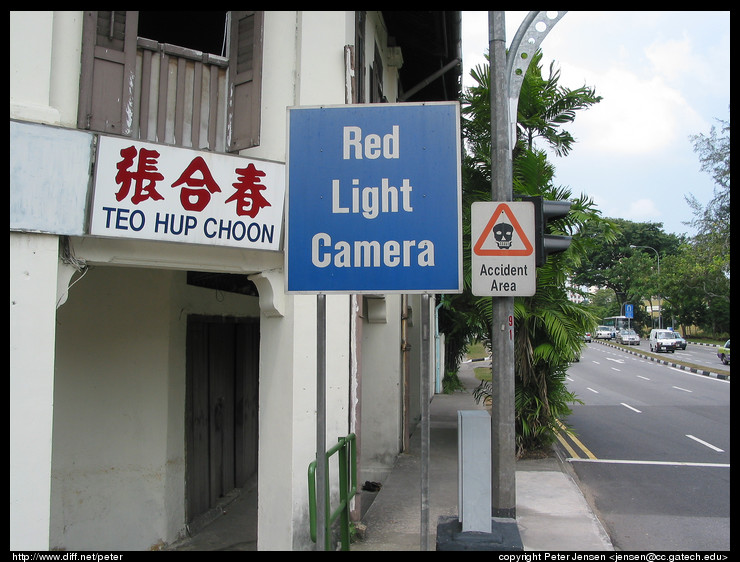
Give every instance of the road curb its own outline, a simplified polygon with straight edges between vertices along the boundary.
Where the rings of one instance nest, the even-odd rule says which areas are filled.
[[[710,371],[687,367],[686,366],[668,361],[628,349],[623,348],[615,345],[610,342],[605,342],[601,340],[594,340],[603,345],[606,345],[613,348],[642,357],[649,360],[693,373],[708,376],[722,380],[730,381],[730,375],[721,374]],[[693,344],[696,345],[717,345],[713,344]]]
[[[713,344],[698,342],[689,342],[691,341],[687,342],[692,345],[708,346],[713,347],[718,347],[718,344]]]

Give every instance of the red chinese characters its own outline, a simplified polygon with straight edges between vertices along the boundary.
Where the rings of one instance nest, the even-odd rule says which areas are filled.
[[[212,194],[221,191],[218,185],[213,178],[203,157],[195,157],[178,179],[172,185],[174,188],[183,184],[187,185],[181,189],[180,198],[181,203],[184,209],[194,211],[202,211],[210,201]],[[201,177],[193,177],[195,173],[199,173]]]
[[[250,163],[247,168],[236,169],[240,181],[231,185],[236,188],[236,193],[227,199],[226,202],[236,201],[237,206],[236,211],[238,216],[247,216],[254,218],[262,207],[271,206],[261,193],[267,187],[260,183],[260,178],[265,176],[265,173],[256,169],[254,165]]]
[[[165,180],[164,175],[157,168],[160,153],[155,150],[140,148],[137,153],[136,147],[131,146],[120,150],[122,158],[116,165],[118,172],[115,178],[116,183],[121,184],[116,196],[117,201],[121,201],[129,196],[133,185],[134,190],[130,201],[135,205],[149,199],[156,201],[163,200],[163,195],[156,190],[157,183]],[[193,158],[180,175],[170,186],[174,188],[180,187],[180,202],[184,210],[201,212],[210,204],[213,194],[221,192],[221,188],[215,180],[204,158],[198,156]],[[235,188],[235,193],[225,200],[224,204],[233,202],[237,205],[235,211],[238,216],[248,216],[254,219],[262,208],[272,206],[262,193],[267,188],[260,180],[267,175],[250,163],[247,167],[234,169],[238,180],[231,185]]]
[[[155,186],[156,182],[164,179],[163,175],[157,171],[156,165],[159,152],[142,148],[139,152],[138,164],[135,171],[131,171],[137,152],[136,148],[132,146],[119,151],[123,159],[117,165],[118,172],[115,179],[116,183],[121,184],[121,188],[116,194],[117,201],[121,201],[128,196],[132,182],[135,184],[134,193],[131,199],[132,203],[137,204],[147,199],[162,200],[163,196],[156,191]]]

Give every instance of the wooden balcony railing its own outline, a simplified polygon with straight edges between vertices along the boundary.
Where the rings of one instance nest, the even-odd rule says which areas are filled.
[[[133,138],[201,150],[225,152],[228,59],[222,57],[139,37],[137,41],[137,61],[136,66],[133,126]]]

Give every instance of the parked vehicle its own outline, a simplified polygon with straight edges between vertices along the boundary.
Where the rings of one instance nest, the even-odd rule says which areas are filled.
[[[649,343],[650,351],[658,352],[663,351],[674,353],[676,348],[676,340],[673,332],[662,329],[652,329],[649,338]]]
[[[728,339],[724,346],[718,348],[717,356],[721,360],[724,365],[730,364],[730,340]]]
[[[595,335],[595,339],[612,339],[613,335],[613,328],[608,326],[598,326]]]
[[[675,336],[676,344],[676,349],[680,349],[685,350],[687,346],[687,344],[686,340],[682,337],[680,333],[676,332],[673,332]]]
[[[640,338],[634,329],[621,329],[617,334],[616,338],[616,342],[621,344],[628,345],[640,345]]]

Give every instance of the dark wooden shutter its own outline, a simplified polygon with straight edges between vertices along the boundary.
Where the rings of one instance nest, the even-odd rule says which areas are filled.
[[[78,128],[130,136],[132,127],[138,11],[89,11],[84,13],[80,93],[78,120]]]
[[[229,66],[229,90],[227,144],[227,150],[233,152],[259,145],[260,139],[261,76],[262,66],[263,11],[232,11],[231,16]]]

